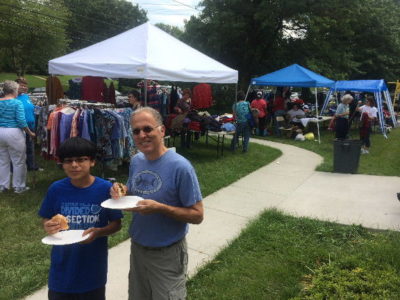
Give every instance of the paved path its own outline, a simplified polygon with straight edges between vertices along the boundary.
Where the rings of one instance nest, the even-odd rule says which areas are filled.
[[[333,221],[344,224],[359,224],[371,228],[400,230],[400,204],[396,198],[396,194],[400,189],[400,177],[395,177],[341,174],[320,172],[315,171],[316,166],[322,162],[322,158],[315,153],[292,146],[261,140],[253,139],[251,141],[280,149],[284,153],[278,159],[228,186],[204,198],[205,218],[202,224],[191,226],[187,237],[189,249],[189,276],[194,275],[199,267],[211,260],[223,248],[232,240],[237,237],[249,221],[257,217],[264,209],[277,208],[283,212],[298,216],[303,216]],[[107,300],[122,300],[127,299],[127,276],[129,269],[129,240],[111,249],[109,253],[109,272],[107,288]],[[32,300],[46,300],[47,286],[25,299]]]

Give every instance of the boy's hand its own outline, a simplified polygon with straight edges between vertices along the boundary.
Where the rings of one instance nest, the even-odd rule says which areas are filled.
[[[45,230],[47,234],[51,235],[57,233],[61,230],[61,227],[59,222],[52,221],[49,219],[47,219],[43,221],[43,225],[44,229]]]
[[[90,236],[85,240],[80,243],[82,244],[88,244],[92,242],[98,237],[99,237],[100,229],[101,228],[97,228],[93,227],[87,229],[83,232],[82,236],[84,236],[88,234],[90,234]]]

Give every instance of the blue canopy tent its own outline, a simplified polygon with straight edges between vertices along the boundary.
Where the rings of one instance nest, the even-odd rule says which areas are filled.
[[[248,94],[251,85],[270,86],[279,86],[302,87],[314,87],[315,89],[318,87],[332,87],[335,82],[325,77],[303,67],[297,64],[294,64],[287,67],[265,75],[252,79],[248,89],[247,94]],[[315,91],[316,115],[318,119],[318,110],[317,91]],[[320,143],[319,125],[317,122],[318,139]]]
[[[332,87],[327,95],[322,108],[321,113],[322,114],[325,112],[331,96],[338,91],[366,92],[374,93],[378,111],[378,116],[380,127],[384,136],[387,138],[382,106],[383,106],[383,102],[382,95],[383,94],[385,100],[390,113],[394,125],[396,126],[397,122],[394,111],[391,99],[390,94],[384,80],[380,79],[381,80],[361,80],[341,81],[337,81],[333,87]]]

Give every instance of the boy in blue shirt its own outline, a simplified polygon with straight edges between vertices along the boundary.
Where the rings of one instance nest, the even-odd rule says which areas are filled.
[[[111,183],[98,177],[91,175],[90,170],[95,164],[96,146],[88,140],[78,137],[74,137],[65,141],[59,148],[59,155],[64,171],[68,177],[55,182],[50,186],[38,214],[43,218],[43,224],[45,231],[49,234],[54,234],[60,231],[60,223],[50,220],[54,215],[61,214],[68,219],[69,229],[73,230],[84,229],[83,235],[90,234],[90,237],[81,243],[61,246],[53,246],[51,257],[51,264],[48,283],[49,289],[48,296],[50,300],[72,299],[105,300],[105,287],[107,276],[107,259],[108,253],[107,236],[120,230],[122,215],[121,211],[102,208],[99,204],[109,198]]]

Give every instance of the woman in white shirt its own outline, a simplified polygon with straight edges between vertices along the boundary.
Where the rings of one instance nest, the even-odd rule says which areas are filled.
[[[358,108],[361,114],[361,119],[360,125],[361,123],[360,132],[360,138],[362,142],[362,146],[361,151],[362,154],[369,154],[370,142],[371,126],[373,123],[377,118],[377,109],[374,105],[374,101],[373,97],[369,96],[368,98],[367,96],[366,104]],[[362,118],[368,115],[368,119],[366,120]]]

